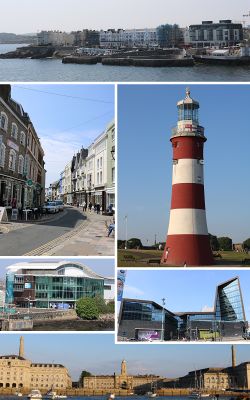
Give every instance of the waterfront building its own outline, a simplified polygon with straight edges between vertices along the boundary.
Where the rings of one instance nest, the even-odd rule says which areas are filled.
[[[62,46],[73,46],[75,39],[75,38],[74,34],[60,31],[42,31],[37,34],[37,41],[38,45],[45,46],[43,45]]]
[[[177,24],[172,25],[168,24],[165,24],[158,27],[157,28],[157,41],[159,45],[159,47],[164,48],[178,47],[182,45],[183,45],[184,40],[182,31]]]
[[[106,30],[108,31],[100,30],[100,47],[105,48],[117,48],[115,49],[124,48],[131,48],[135,47],[142,48],[150,48],[158,46],[157,35],[157,29],[146,28],[144,29],[117,29],[119,30],[111,29]]]
[[[212,21],[204,21],[200,24],[190,25],[189,30],[190,42],[191,46],[197,48],[202,47],[218,47],[220,48],[234,46],[242,42],[243,40],[243,27],[241,23],[234,23],[230,20],[220,20],[219,23],[215,23]]]
[[[164,340],[180,339],[185,338],[192,340],[211,338],[236,337],[240,338],[248,326],[245,315],[243,299],[239,279],[240,278],[236,277],[217,285],[214,306],[212,311],[172,312],[153,301],[124,298],[121,303],[119,318],[119,325],[118,336],[122,338],[142,340],[145,339],[161,339],[163,325],[163,334]]]
[[[85,30],[71,32],[74,36],[74,44],[79,47],[99,47],[100,43],[100,32],[96,30],[95,30],[83,29]]]
[[[172,184],[172,197],[168,231],[166,243],[161,260],[161,265],[182,266],[195,266],[210,265],[214,263],[209,237],[206,219],[204,184],[204,175],[203,171],[204,163],[203,150],[204,144],[207,140],[204,134],[204,129],[199,123],[199,103],[191,98],[189,89],[187,89],[185,99],[177,102],[178,116],[178,120],[177,127],[172,129],[172,134],[170,139],[173,151]]]
[[[199,370],[191,371],[186,375],[177,379],[171,381],[165,382],[165,387],[186,388],[195,388],[199,387],[206,390],[214,390],[239,389],[250,389],[250,362],[245,362],[238,365],[236,363],[236,358],[235,347],[233,346],[231,347],[232,355],[232,364],[230,367],[222,368],[215,367],[211,368],[204,368]]]
[[[43,204],[45,196],[45,179],[44,158],[44,152],[37,134],[28,114],[24,111],[21,105],[11,98],[11,85],[0,85],[0,206],[4,206],[8,211],[12,208],[31,207],[36,207]]]
[[[124,359],[121,364],[121,370],[120,374],[106,375],[101,375],[89,376],[80,378],[80,386],[85,389],[100,390],[125,389],[126,390],[139,388],[145,391],[150,389],[153,382],[158,382],[163,379],[159,376],[153,375],[132,375],[128,374],[127,369],[127,364]]]
[[[13,388],[25,391],[29,391],[33,389],[38,389],[46,392],[52,388],[58,391],[67,389],[72,387],[72,382],[68,371],[62,364],[48,363],[35,363],[25,358],[24,351],[24,340],[22,336],[20,339],[19,354],[17,355],[0,355],[0,389]]]
[[[35,263],[24,262],[11,265],[7,267],[6,282],[6,303],[22,307],[50,308],[65,303],[74,309],[77,300],[84,297],[92,297],[99,296],[106,300],[110,300],[110,298],[114,298],[114,279],[99,275],[86,266],[77,262],[59,261],[61,262],[44,262],[40,261]]]

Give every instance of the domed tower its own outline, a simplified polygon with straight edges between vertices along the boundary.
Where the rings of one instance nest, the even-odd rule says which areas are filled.
[[[207,139],[204,135],[204,128],[200,126],[198,117],[199,103],[191,98],[189,89],[187,89],[185,99],[177,102],[178,114],[178,121],[177,126],[172,131],[171,141],[173,150],[173,166],[171,206],[168,233],[165,247],[161,262],[162,265],[182,266],[196,266],[209,265],[213,264],[213,258],[209,238],[206,219],[203,168],[204,163],[203,156],[203,148],[204,144]]]
[[[123,376],[127,376],[127,367],[126,362],[124,359],[121,364],[121,375]]]

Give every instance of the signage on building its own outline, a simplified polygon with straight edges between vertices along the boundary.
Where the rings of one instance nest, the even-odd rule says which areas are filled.
[[[17,220],[18,216],[18,209],[13,208],[12,210],[11,219],[12,220]]]
[[[24,285],[24,288],[27,289],[31,289],[32,288],[32,284],[30,282],[26,282]]]
[[[5,207],[0,207],[0,222],[8,222],[8,218],[7,214],[6,209]]]
[[[15,144],[15,143],[8,139],[7,142],[8,146],[12,148],[13,149],[18,152],[19,150],[19,146]]]

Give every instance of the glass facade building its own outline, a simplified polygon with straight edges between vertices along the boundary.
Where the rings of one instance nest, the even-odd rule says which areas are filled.
[[[215,317],[217,320],[230,321],[240,321],[245,320],[245,315],[244,308],[240,286],[239,279],[235,278],[222,284],[218,286],[216,296],[215,313]]]
[[[5,299],[7,304],[14,304],[20,307],[55,308],[59,308],[59,305],[64,304],[73,309],[77,300],[84,297],[94,297],[98,296],[105,299],[110,297],[110,293],[113,292],[113,285],[110,278],[106,278],[99,275],[87,267],[78,263],[59,262],[51,263],[46,263],[39,262],[35,263],[18,263],[7,268],[6,281],[6,297]],[[107,280],[109,284],[105,284]]]
[[[217,337],[238,335],[242,335],[247,326],[245,315],[243,302],[240,285],[238,276],[217,286],[215,298],[214,309],[208,312],[179,312],[173,313],[154,302],[134,299],[123,299],[120,310],[118,335],[123,337],[127,335],[130,338],[136,337],[135,332],[139,329],[152,329],[159,330],[162,326],[162,319],[164,322],[164,338],[178,338],[185,337],[189,339],[197,339],[214,333]]]

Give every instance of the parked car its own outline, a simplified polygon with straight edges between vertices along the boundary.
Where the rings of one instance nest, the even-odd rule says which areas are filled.
[[[46,213],[55,213],[59,212],[59,206],[54,202],[47,202],[44,206],[43,208],[45,209]]]
[[[59,211],[63,211],[64,209],[64,204],[62,200],[56,200],[54,201],[59,208]]]

